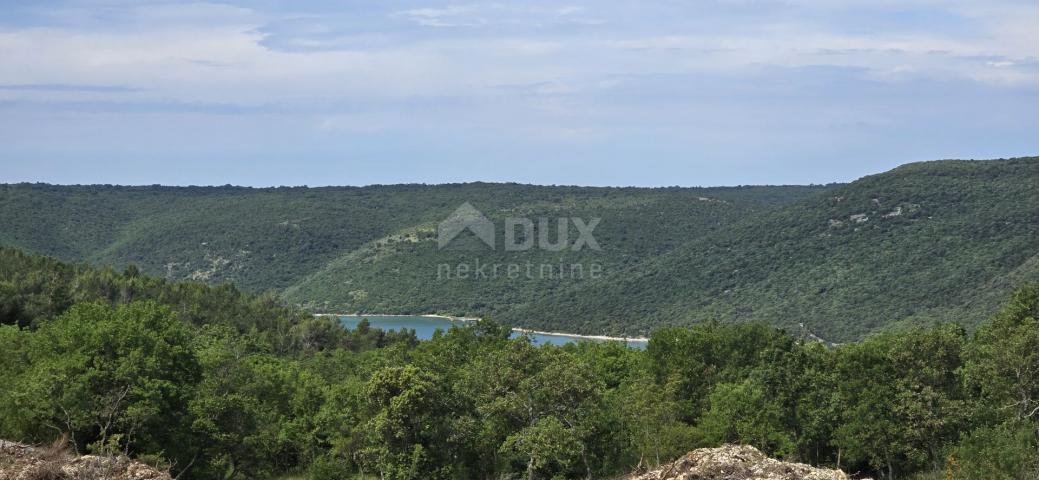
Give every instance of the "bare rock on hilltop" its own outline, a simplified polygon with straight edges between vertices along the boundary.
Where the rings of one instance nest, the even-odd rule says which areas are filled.
[[[818,468],[803,464],[782,462],[768,457],[752,446],[728,444],[718,448],[706,448],[694,450],[675,461],[650,472],[629,477],[629,480],[850,480],[849,476],[839,470]]]
[[[82,456],[75,455],[56,448],[41,448],[0,440],[0,480],[171,480],[170,476],[151,467],[123,456],[113,457],[88,455]]]

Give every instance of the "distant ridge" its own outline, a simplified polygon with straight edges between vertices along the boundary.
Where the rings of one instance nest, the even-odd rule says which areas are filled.
[[[60,186],[41,184],[0,185],[0,243],[66,259],[121,266],[133,263],[149,274],[171,278],[233,283],[250,292],[276,291],[284,300],[318,311],[375,311],[404,314],[434,311],[457,316],[490,316],[518,327],[579,333],[641,336],[660,326],[715,320],[727,322],[765,321],[798,333],[800,324],[830,343],[851,340],[888,328],[948,319],[970,326],[992,313],[1013,287],[1039,275],[1039,157],[985,161],[941,161],[913,163],[845,185],[690,188],[555,187],[488,183],[301,188]],[[594,233],[602,251],[501,251],[461,232],[459,248],[437,248],[437,225],[466,202],[488,217],[502,239],[504,218],[602,218]],[[598,278],[478,279],[437,279],[439,265],[479,264],[600,265],[603,274]]]
[[[1022,283],[1039,279],[1039,157],[986,161],[938,161],[909,164],[805,199],[790,205],[747,217],[721,230],[690,241],[610,279],[555,293],[551,299],[510,310],[506,319],[535,319],[550,324],[563,318],[619,326],[637,332],[665,324],[676,325],[713,319],[724,321],[764,321],[798,333],[801,324],[828,341],[850,341],[883,329],[942,320],[974,326],[996,311],[1007,294]]]

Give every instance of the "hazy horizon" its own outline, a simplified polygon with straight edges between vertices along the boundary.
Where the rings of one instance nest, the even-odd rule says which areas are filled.
[[[443,186],[473,184],[492,184],[546,187],[601,188],[644,188],[648,189],[689,188],[789,187],[812,186],[845,185],[865,177],[886,172],[892,169],[881,170],[850,179],[824,182],[786,183],[724,184],[687,184],[653,185],[593,184],[537,183],[510,181],[474,180],[439,182],[414,182],[351,184],[236,184],[232,183],[214,184],[122,183],[59,183],[43,181],[7,181],[0,178],[0,185],[29,184],[43,184],[57,186],[74,186],[153,187],[189,188],[194,187],[222,187],[260,189],[285,188],[358,188],[404,186]],[[1021,157],[1008,157],[977,159],[954,159],[924,160],[917,162],[909,162],[897,165],[891,169],[914,163],[952,161],[995,161],[1019,158],[1039,158],[1039,155],[1026,155]]]

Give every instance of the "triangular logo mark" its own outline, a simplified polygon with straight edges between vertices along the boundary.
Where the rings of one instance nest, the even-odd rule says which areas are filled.
[[[467,201],[461,205],[448,217],[438,225],[438,248],[442,249],[446,246],[460,234],[467,229],[492,249],[495,247],[495,228],[493,223]]]

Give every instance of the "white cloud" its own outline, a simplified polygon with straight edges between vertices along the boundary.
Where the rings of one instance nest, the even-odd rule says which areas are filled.
[[[442,8],[423,8],[400,11],[395,13],[394,15],[408,18],[423,26],[438,27],[453,27],[482,25],[487,23],[486,19],[473,15],[478,10],[471,6],[449,6]]]
[[[387,29],[381,33],[328,35],[337,31],[329,25],[299,26],[295,45],[316,51],[282,51],[264,47],[265,33],[257,33],[262,21],[271,22],[280,15],[224,5],[200,4],[128,6],[111,28],[75,28],[67,20],[75,15],[88,16],[90,9],[60,10],[54,15],[66,19],[62,26],[11,28],[0,31],[0,72],[6,84],[63,83],[133,85],[157,97],[189,101],[266,102],[314,101],[321,98],[348,99],[358,96],[401,98],[417,95],[466,95],[474,89],[499,84],[599,78],[620,74],[754,71],[761,66],[795,67],[825,65],[864,68],[877,80],[892,81],[908,77],[961,78],[1001,85],[1036,85],[1036,71],[1018,69],[1019,60],[1039,57],[1034,25],[1039,24],[1039,7],[1008,7],[1009,14],[993,7],[981,8],[957,2],[955,12],[977,20],[980,33],[969,35],[923,29],[886,34],[856,32],[803,21],[748,19],[758,25],[752,29],[696,31],[664,23],[660,34],[647,35],[639,19],[610,18],[611,27],[588,34],[563,30],[540,31],[536,25],[548,18],[611,13],[609,8],[472,4],[414,8],[391,14],[431,26],[483,25],[523,17],[534,25],[500,35],[484,33],[417,36],[414,32]],[[791,4],[806,9],[834,8],[806,0]],[[967,59],[979,56],[1001,57],[987,63]],[[922,1],[915,6],[940,9],[939,3]],[[860,5],[881,8],[870,1]]]
[[[850,1],[798,0],[767,2],[717,0],[697,3],[641,2],[636,9],[620,2],[557,3],[553,2],[437,4],[407,0],[391,8],[382,4],[318,10],[275,10],[200,3],[107,4],[103,12],[88,2],[76,8],[36,6],[30,22],[0,22],[0,85],[123,86],[127,89],[0,89],[0,101],[18,106],[18,115],[0,109],[0,124],[17,124],[23,118],[42,119],[66,102],[72,115],[89,115],[91,106],[111,101],[110,108],[97,108],[114,124],[135,132],[134,115],[202,116],[224,110],[249,119],[234,121],[273,133],[290,124],[302,139],[388,135],[411,139],[418,131],[464,143],[500,139],[606,145],[598,154],[614,155],[614,143],[630,137],[656,145],[674,145],[676,154],[693,142],[712,144],[770,130],[770,149],[782,142],[780,131],[811,144],[824,144],[820,131],[848,135],[854,145],[870,132],[907,132],[906,120],[927,111],[946,111],[948,117],[982,117],[982,98],[996,98],[1007,112],[1029,105],[1039,84],[1038,7],[1018,2]],[[953,120],[927,117],[926,122],[956,130]],[[912,11],[937,21],[933,24],[899,16]],[[935,98],[935,91],[957,96],[950,102]],[[38,105],[38,116],[25,115]]]

